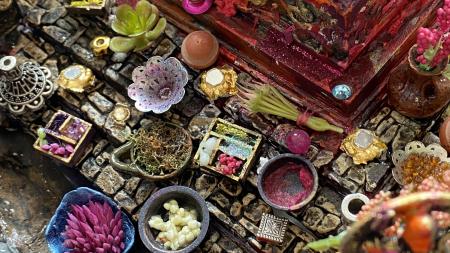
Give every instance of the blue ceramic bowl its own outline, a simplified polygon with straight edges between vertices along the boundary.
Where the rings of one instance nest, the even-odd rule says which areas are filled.
[[[115,213],[119,210],[116,204],[110,198],[99,192],[86,187],[81,187],[67,193],[66,193],[52,218],[51,219],[46,229],[45,234],[48,243],[49,249],[52,253],[62,253],[70,251],[63,246],[64,239],[61,234],[64,232],[68,213],[72,204],[85,205],[91,200],[93,201],[108,202]],[[129,252],[134,242],[135,232],[134,226],[126,214],[122,211],[122,219],[123,229],[125,236],[124,242],[125,246],[123,253]]]

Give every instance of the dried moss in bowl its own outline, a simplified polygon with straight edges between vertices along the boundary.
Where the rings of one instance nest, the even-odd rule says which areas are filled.
[[[162,175],[170,173],[183,166],[190,155],[191,145],[190,136],[180,128],[162,122],[152,124],[144,128],[139,129],[130,139],[134,145],[133,154],[136,165],[140,168],[153,175]]]

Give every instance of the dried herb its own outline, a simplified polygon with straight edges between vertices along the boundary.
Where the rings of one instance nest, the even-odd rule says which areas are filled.
[[[333,131],[339,133],[343,133],[343,129],[333,125],[328,122],[325,119],[309,115],[305,112],[301,113],[294,104],[289,101],[276,89],[268,85],[254,83],[252,87],[245,87],[239,84],[239,97],[245,104],[250,111],[257,113],[263,113],[275,115],[294,121],[299,125],[304,125],[313,130],[318,131]]]
[[[178,169],[183,166],[185,162],[190,156],[190,146],[191,148],[190,136],[180,128],[171,126],[163,122],[159,122],[157,123],[153,123],[145,129],[143,128],[139,129],[130,139],[134,144],[133,155],[135,159],[135,163],[142,169],[153,175],[164,175]]]

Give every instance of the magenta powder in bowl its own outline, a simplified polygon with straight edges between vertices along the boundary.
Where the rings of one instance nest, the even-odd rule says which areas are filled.
[[[304,158],[296,155],[288,154],[283,154],[272,159],[266,164],[265,164],[258,179],[258,188],[263,198],[267,203],[276,208],[286,210],[295,210],[307,204],[314,196],[318,186],[317,174],[313,166]]]

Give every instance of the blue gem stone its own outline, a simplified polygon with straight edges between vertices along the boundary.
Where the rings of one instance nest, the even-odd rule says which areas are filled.
[[[352,90],[350,86],[346,84],[338,84],[332,88],[332,94],[336,99],[341,100],[346,100],[352,96]]]

